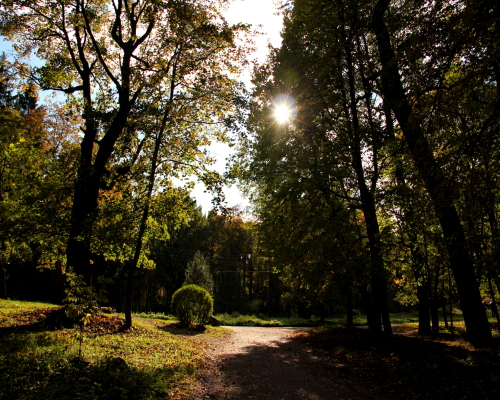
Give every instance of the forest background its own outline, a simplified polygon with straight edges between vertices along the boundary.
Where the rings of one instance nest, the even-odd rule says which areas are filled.
[[[498,190],[499,6],[490,1],[339,1],[303,0],[283,3],[284,24],[281,46],[272,50],[267,61],[254,67],[252,94],[235,78],[246,65],[252,28],[243,24],[227,25],[219,10],[224,1],[40,1],[8,0],[0,8],[0,33],[13,42],[17,59],[2,57],[0,91],[1,174],[0,179],[0,293],[2,297],[63,302],[67,277],[79,276],[91,294],[106,290],[107,303],[130,316],[131,310],[169,312],[170,297],[196,269],[212,279],[216,311],[311,316],[345,313],[349,324],[356,309],[364,310],[371,330],[391,333],[389,311],[417,305],[421,334],[438,329],[438,309],[449,313],[456,304],[461,308],[470,340],[480,343],[491,342],[491,328],[486,316],[485,303],[498,319],[497,304],[499,289]],[[253,217],[223,206],[222,185],[237,179],[253,203]],[[190,195],[191,183],[182,188],[172,182],[195,176],[215,193],[215,209],[205,215]],[[215,141],[228,142],[238,150],[224,175],[212,170],[206,146]],[[37,103],[37,93],[47,88],[66,94],[65,104]],[[32,68],[22,60],[34,50],[44,65]],[[274,113],[284,108],[289,114],[278,120]]]

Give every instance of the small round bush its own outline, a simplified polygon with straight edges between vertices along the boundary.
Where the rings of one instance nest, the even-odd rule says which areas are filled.
[[[172,312],[179,320],[181,324],[186,325],[194,324],[203,326],[208,323],[210,317],[213,311],[213,300],[208,291],[195,284],[183,286],[172,295]]]

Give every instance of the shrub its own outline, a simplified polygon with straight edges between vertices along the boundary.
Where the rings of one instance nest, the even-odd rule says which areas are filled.
[[[175,292],[172,297],[172,310],[174,314],[179,320],[181,324],[189,325],[190,324],[203,325],[207,324],[213,311],[213,300],[208,291],[196,285],[188,285],[182,287]]]

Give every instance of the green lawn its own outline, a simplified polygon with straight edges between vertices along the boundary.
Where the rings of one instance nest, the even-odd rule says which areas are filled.
[[[262,315],[257,316],[253,315],[243,315],[236,312],[231,314],[219,314],[215,316],[221,323],[221,325],[230,326],[287,326],[291,327],[324,326],[346,326],[346,316],[342,315],[332,316],[327,318],[322,323],[319,318],[308,319],[298,318],[280,318],[274,317],[270,318]],[[418,323],[418,313],[413,311],[407,312],[391,313],[390,315],[392,324],[397,324]],[[354,326],[363,326],[367,325],[366,315],[354,315]],[[453,314],[453,321],[456,322],[464,320],[459,312]],[[440,315],[440,319],[443,323],[442,315]]]
[[[125,332],[117,329],[122,319],[116,315],[99,317],[93,321],[83,336],[82,358],[78,358],[79,330],[72,328],[51,330],[44,326],[44,319],[56,306],[49,304],[0,300],[0,395],[0,399],[151,399],[179,398],[189,388],[198,368],[203,365],[205,352],[202,338],[224,335],[224,329],[208,327],[205,331],[190,332],[178,331],[168,328],[168,322],[160,318],[147,318],[143,315],[135,319],[134,328]]]

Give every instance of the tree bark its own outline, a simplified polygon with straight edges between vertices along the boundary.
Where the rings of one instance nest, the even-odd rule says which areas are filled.
[[[497,331],[499,331],[500,333],[500,318],[495,297],[495,293],[493,287],[490,273],[487,273],[488,286],[490,294],[492,300],[490,305],[493,316],[496,318],[497,322]]]
[[[352,288],[348,287],[346,291],[346,326],[351,328],[354,324],[353,323],[353,310],[354,306],[353,301],[353,297]]]
[[[477,281],[472,260],[467,250],[465,236],[454,202],[453,190],[435,159],[429,144],[412,112],[412,107],[403,87],[399,73],[395,54],[390,39],[388,28],[384,21],[384,15],[391,0],[379,0],[376,4],[372,18],[372,28],[376,36],[382,68],[381,74],[382,86],[382,95],[388,103],[396,116],[417,168],[429,194],[435,211],[440,223],[446,243],[450,264],[455,280],[469,340],[478,345],[489,345],[492,340],[491,330],[482,304]]]
[[[425,282],[421,284],[417,284],[418,311],[419,316],[418,335],[426,335],[430,336],[432,333],[431,329],[430,310],[429,288],[427,286]]]
[[[344,48],[347,66],[348,87],[349,91],[346,101],[346,108],[345,112],[347,120],[352,122],[352,129],[350,129],[351,141],[350,149],[351,149],[352,164],[356,175],[361,201],[361,206],[364,216],[369,245],[371,261],[371,284],[373,304],[373,312],[378,320],[382,319],[385,334],[393,335],[389,315],[387,301],[387,286],[380,240],[380,231],[377,217],[374,197],[367,185],[362,161],[361,148],[360,130],[356,96],[355,79],[355,74],[350,41],[342,24],[341,28],[344,39]],[[382,330],[379,323],[370,328],[376,331]]]
[[[0,282],[1,298],[7,299],[7,272],[6,268],[2,265],[1,267],[0,265]]]
[[[98,209],[98,198],[102,180],[109,172],[106,167],[114,150],[115,144],[125,128],[130,112],[142,90],[138,88],[133,92],[131,88],[131,78],[132,74],[131,63],[133,53],[144,40],[149,36],[154,25],[154,20],[150,21],[146,31],[139,37],[130,40],[125,43],[121,35],[121,21],[124,6],[121,2],[119,7],[115,9],[114,23],[111,33],[111,38],[121,47],[119,75],[115,76],[112,71],[108,68],[100,47],[95,39],[93,30],[88,15],[86,6],[82,5],[78,12],[85,24],[81,29],[74,30],[77,41],[76,49],[72,48],[71,41],[66,37],[68,49],[71,49],[71,58],[75,68],[80,76],[82,83],[81,88],[85,106],[82,116],[85,122],[84,136],[81,143],[80,163],[76,181],[71,216],[71,224],[66,253],[68,267],[72,267],[75,273],[83,275],[87,284],[92,286],[94,274],[90,244],[92,236],[93,227]],[[92,66],[87,57],[85,45],[88,39],[93,45],[93,50],[97,56],[99,62],[114,85],[117,93],[117,104],[116,113],[113,117],[104,135],[98,140],[99,122],[96,116],[95,104],[93,100],[93,81]],[[141,17],[132,15],[130,21],[134,37],[136,32],[137,24]],[[94,158],[94,149],[97,142],[98,148]]]
[[[432,337],[435,338],[438,336],[439,332],[439,303],[436,299],[432,298],[430,304],[431,317],[432,327]]]
[[[380,325],[381,321],[380,314],[374,314],[373,307],[369,292],[368,291],[367,286],[362,284],[358,286],[358,289],[362,300],[363,308],[364,308],[368,326],[370,330],[376,331],[377,325],[380,332]]]
[[[63,266],[61,259],[57,259],[55,262],[55,266],[57,281],[58,289],[59,293],[58,297],[58,301],[62,306],[65,296],[65,282]]]

